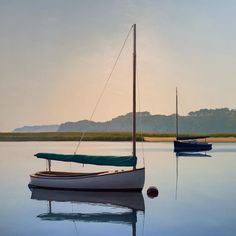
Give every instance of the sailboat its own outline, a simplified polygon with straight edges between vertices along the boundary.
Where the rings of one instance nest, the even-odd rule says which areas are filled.
[[[176,140],[174,140],[174,152],[191,152],[208,151],[212,149],[212,144],[209,144],[207,141],[206,143],[206,138],[209,136],[179,136],[178,127],[178,92],[176,87]],[[205,142],[201,142],[197,140],[200,139],[205,139]]]
[[[45,171],[40,171],[30,175],[31,182],[30,180],[29,186],[38,188],[61,189],[73,190],[90,191],[142,191],[144,185],[145,175],[145,167],[136,168],[137,163],[136,148],[136,24],[132,25],[133,33],[133,113],[132,120],[133,118],[132,140],[132,154],[129,156],[104,156],[84,155],[74,154],[70,155],[68,154],[46,153],[38,153],[34,155],[38,158],[46,159],[48,162],[49,170]],[[83,173],[51,171],[51,161],[57,161],[72,162],[86,164],[108,166],[130,167],[132,169],[124,170],[95,172]]]

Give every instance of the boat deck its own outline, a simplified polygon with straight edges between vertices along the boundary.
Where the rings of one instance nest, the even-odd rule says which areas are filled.
[[[38,176],[48,176],[46,177],[50,176],[61,177],[65,176],[63,177],[76,176],[82,176],[87,175],[85,176],[92,175],[98,175],[107,173],[110,171],[96,172],[86,173],[80,172],[82,173],[76,172],[67,172],[51,171],[39,171],[41,172],[36,172],[35,175]]]

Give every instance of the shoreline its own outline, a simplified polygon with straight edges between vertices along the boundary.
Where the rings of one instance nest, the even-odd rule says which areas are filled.
[[[57,132],[25,133],[0,133],[0,142],[14,142],[37,141],[79,141],[84,133],[81,132]],[[132,137],[131,132],[89,132],[84,135],[83,141],[103,141],[107,142],[112,141],[110,142],[123,141],[131,141]],[[140,134],[142,133],[137,133],[136,138],[137,142],[143,141],[146,142],[173,142],[175,139],[175,134],[164,134],[146,133]],[[198,139],[201,143],[206,141],[210,143],[236,143],[236,133],[224,133],[220,134],[209,134],[208,138]],[[190,134],[187,134],[183,136],[190,136]],[[191,136],[196,136],[196,134],[191,134]]]
[[[24,139],[10,139],[0,140],[0,142],[77,142],[80,140],[72,139],[71,140],[65,139],[60,139],[62,140],[54,139],[29,139],[31,138],[26,139],[22,138]],[[210,138],[202,139],[198,139],[196,140],[202,142],[215,143],[236,143],[236,137],[212,137]],[[144,137],[143,140],[145,142],[162,143],[167,142],[165,143],[173,142],[175,139],[175,137]],[[130,142],[131,140],[122,139],[122,138],[118,140],[108,139],[94,139],[84,140],[84,142]],[[141,142],[141,140],[137,140],[137,142]]]
[[[236,137],[208,137],[210,138],[203,139],[199,139],[197,140],[202,141],[204,142],[206,139],[206,142],[213,143],[236,143]],[[147,142],[173,142],[175,139],[175,137],[144,137],[144,141]]]

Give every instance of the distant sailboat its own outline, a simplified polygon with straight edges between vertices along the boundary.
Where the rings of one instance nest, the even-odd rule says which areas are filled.
[[[145,173],[145,167],[140,168],[136,168],[137,163],[136,150],[136,24],[132,25],[133,33],[133,129],[132,133],[133,153],[129,156],[108,156],[76,155],[77,154],[72,155],[49,153],[38,153],[34,155],[38,158],[48,159],[49,171],[41,171],[31,175],[30,176],[31,181],[29,185],[32,187],[55,189],[66,189],[73,190],[90,191],[94,190],[99,191],[142,191],[144,185]],[[51,171],[51,160],[69,162],[75,162],[85,164],[101,165],[106,166],[132,167],[132,169],[128,170],[105,171],[101,172],[87,173],[61,172],[57,171]]]
[[[212,144],[210,144],[205,141],[206,142],[200,142],[196,140],[199,139],[205,139],[209,136],[179,136],[178,125],[178,92],[176,87],[176,140],[174,140],[174,152],[193,152],[208,151],[212,149]]]

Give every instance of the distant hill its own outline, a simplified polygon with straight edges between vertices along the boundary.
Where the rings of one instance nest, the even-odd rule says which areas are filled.
[[[236,132],[236,110],[230,110],[227,108],[222,108],[218,109],[202,109],[197,111],[191,112],[186,116],[179,116],[179,133],[194,133],[198,134],[219,133],[229,133]],[[132,125],[132,114],[128,112],[128,114],[117,117],[109,121],[103,122],[97,122],[85,120],[80,121],[76,122],[68,122],[64,123],[59,126],[58,131],[88,131],[92,132],[101,131],[131,131]],[[175,114],[169,115],[152,115],[148,112],[137,113],[137,131],[141,131],[151,133],[175,133]]]
[[[13,133],[14,132],[56,132],[58,130],[59,126],[60,125],[41,125],[37,126],[26,126],[19,128],[14,129]]]
[[[207,133],[236,133],[236,110],[231,110],[227,108],[222,108],[218,109],[202,109],[197,111],[191,112],[186,116],[179,116],[179,132],[182,133],[209,134]],[[74,122],[69,122],[63,123],[59,126],[55,125],[51,126],[29,126],[13,130],[16,132],[33,132],[56,131],[62,132],[85,131],[90,132],[123,131],[131,131],[132,127],[132,113],[128,113],[128,114],[116,117],[111,120],[103,122],[97,122],[85,120]],[[141,112],[137,114],[137,131],[142,131],[148,133],[175,133],[175,114],[169,115],[153,115],[148,112]]]
[[[130,131],[132,126],[132,113],[128,113],[128,114],[116,117],[109,121],[103,122],[97,122],[85,120],[80,121],[76,122],[68,122],[64,123],[59,126],[58,131],[62,132],[65,131],[86,131],[90,132],[111,131]],[[153,116],[148,112],[140,112],[142,113],[137,113],[137,131],[141,130],[141,118],[144,122],[148,117],[148,122]],[[152,121],[152,125],[151,123],[146,123],[145,126],[146,130],[150,131],[151,133],[154,126]]]
[[[132,113],[128,113],[128,114],[117,117],[109,121],[103,122],[97,122],[85,120],[80,121],[76,122],[68,122],[64,123],[59,126],[58,131],[63,132],[75,131],[100,132],[108,131],[111,132],[118,131],[122,132],[131,131],[132,127]],[[170,116],[162,115],[152,115],[148,112],[141,112],[137,114],[137,131],[139,132],[143,131],[149,133],[173,133],[175,130],[175,115],[168,115]]]

